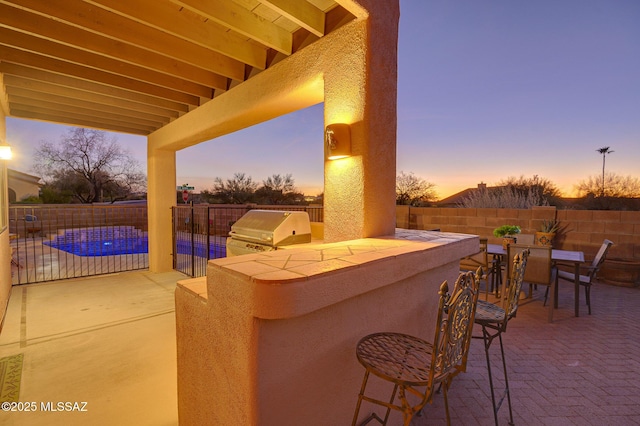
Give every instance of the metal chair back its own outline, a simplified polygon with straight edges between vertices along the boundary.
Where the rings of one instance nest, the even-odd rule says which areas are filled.
[[[487,248],[488,238],[479,238],[479,252],[469,256],[465,257],[460,260],[459,268],[461,272],[476,272],[476,279],[486,281],[485,286],[486,296],[488,299],[489,287],[489,275],[491,275],[493,271],[493,267],[489,265],[489,260]],[[481,273],[477,273],[479,267]]]
[[[589,281],[590,282],[599,270],[603,263],[610,248],[614,243],[606,238],[599,249],[592,263],[588,273]]]
[[[549,246],[524,246],[516,244],[508,246],[508,250],[516,251],[526,249],[529,251],[527,267],[524,276],[523,281],[529,284],[529,297],[532,297],[532,286],[542,285],[547,287],[547,294],[551,293],[553,295],[551,304],[548,310],[548,320],[550,323],[553,319],[553,311],[556,304],[557,290],[556,292],[557,280],[557,269],[552,259],[552,248]]]
[[[552,249],[548,246],[536,246],[516,244],[510,244],[507,250],[509,258],[516,253],[526,249],[529,250],[528,259],[528,266],[525,271],[523,281],[532,284],[538,284],[547,286],[551,286],[553,281],[552,276],[553,265],[552,260]]]
[[[533,245],[535,240],[535,235],[533,234],[517,234],[516,237],[516,243],[520,245]]]
[[[462,258],[460,262],[460,271],[471,271],[476,272],[478,267],[483,267],[482,274],[486,274],[489,269],[488,256],[487,252],[487,248],[488,238],[480,238],[479,242],[480,244],[479,248],[479,252],[469,256]]]
[[[460,274],[455,283],[453,290],[447,301],[447,283],[443,283],[440,290],[439,322],[434,339],[434,349],[432,357],[432,363],[435,382],[439,382],[445,379],[449,381],[459,373],[466,371],[467,360],[479,291],[478,292],[477,274],[469,273]]]
[[[518,249],[510,245],[507,250],[508,254],[508,259],[513,259],[513,262],[507,262],[510,266],[508,269],[508,276],[506,292],[506,296],[504,300],[505,322],[504,326],[506,329],[506,324],[510,319],[516,315],[517,311],[523,282],[526,274],[530,251],[528,247]]]

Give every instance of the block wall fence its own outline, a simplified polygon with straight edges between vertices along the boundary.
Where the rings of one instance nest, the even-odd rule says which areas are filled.
[[[493,229],[503,224],[520,225],[523,234],[534,234],[539,228],[543,220],[556,219],[560,221],[561,231],[554,242],[554,248],[569,250],[583,251],[587,262],[593,259],[604,239],[608,239],[614,242],[606,261],[598,276],[602,281],[618,284],[640,286],[640,211],[559,210],[554,207],[535,207],[531,209],[447,208],[396,206],[396,223],[399,228],[430,230],[438,229],[445,232],[473,234],[488,238],[489,243],[500,243],[501,239],[493,236]]]

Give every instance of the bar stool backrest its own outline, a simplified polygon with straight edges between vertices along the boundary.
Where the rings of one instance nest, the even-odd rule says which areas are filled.
[[[506,297],[504,300],[505,321],[504,325],[505,329],[510,318],[514,317],[517,312],[520,294],[522,287],[529,257],[529,248],[525,248],[515,252],[512,265],[509,269],[509,277],[506,289]]]
[[[449,297],[444,297],[447,293],[447,286],[446,282],[441,286],[439,311],[440,315],[440,325],[436,330],[432,364],[435,383],[445,380],[450,380],[459,373],[466,371],[467,358],[469,349],[479,291],[479,284],[473,271],[460,274]]]

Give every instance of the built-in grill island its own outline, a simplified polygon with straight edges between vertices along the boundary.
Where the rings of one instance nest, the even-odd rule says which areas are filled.
[[[226,249],[227,257],[245,254],[272,251],[285,246],[307,243],[311,242],[311,230],[308,212],[292,211],[258,210],[251,210],[232,225],[231,230],[227,239]]]

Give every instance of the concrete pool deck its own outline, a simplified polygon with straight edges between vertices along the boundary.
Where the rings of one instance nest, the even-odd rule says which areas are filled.
[[[0,424],[7,425],[173,425],[177,424],[174,292],[176,282],[187,277],[179,272],[157,273],[138,271],[13,287],[7,315],[0,339],[0,357],[24,353],[20,402],[37,402],[38,411],[0,413]],[[86,412],[42,412],[41,402],[86,402]]]

